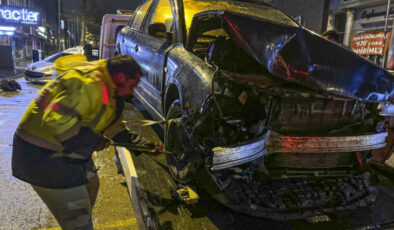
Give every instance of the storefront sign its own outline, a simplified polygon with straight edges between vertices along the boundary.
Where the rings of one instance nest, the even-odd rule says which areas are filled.
[[[37,10],[33,10],[22,7],[5,5],[0,5],[0,23],[3,24],[16,24],[35,25],[39,24],[40,20],[40,12]]]
[[[361,15],[361,19],[365,19],[368,20],[375,17],[381,17],[385,18],[386,17],[387,11],[385,10],[379,11],[375,11],[375,9],[370,9],[372,10],[366,10],[362,11]],[[393,14],[394,12],[394,11],[393,7],[390,7],[390,11],[389,14]]]
[[[383,5],[380,5],[375,7],[367,8],[361,11],[359,17],[360,23],[363,24],[371,23],[376,22],[382,22],[386,19],[387,9],[387,4]],[[392,5],[391,5],[389,13],[389,15],[393,15],[394,13],[394,6]]]
[[[360,55],[382,55],[383,43],[384,37],[384,33],[382,32],[378,32],[380,33],[368,33],[356,35],[353,36],[351,42],[351,50]],[[388,44],[390,37],[391,32],[388,32],[387,35],[386,41],[385,52],[387,52]]]

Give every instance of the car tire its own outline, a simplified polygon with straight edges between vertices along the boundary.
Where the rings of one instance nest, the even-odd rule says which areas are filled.
[[[167,164],[170,172],[174,179],[180,183],[184,184],[188,183],[194,179],[196,171],[200,168],[201,164],[201,158],[193,156],[193,154],[186,154],[184,144],[187,140],[187,136],[183,127],[180,127],[175,123],[170,122],[166,125],[165,130],[164,141],[166,150],[175,153],[166,155]],[[176,118],[180,118],[182,115],[182,110],[181,105],[179,99],[175,99],[169,108],[166,118],[167,120]]]

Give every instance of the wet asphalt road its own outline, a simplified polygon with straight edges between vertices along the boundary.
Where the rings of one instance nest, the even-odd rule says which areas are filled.
[[[11,164],[12,136],[25,110],[31,101],[37,94],[42,85],[36,85],[27,83],[23,78],[18,78],[18,82],[22,85],[22,90],[18,92],[4,92],[0,90],[0,230],[48,229],[55,230],[61,229],[49,211],[32,189],[30,185],[12,177]],[[123,176],[116,173],[115,163],[113,159],[114,155],[113,149],[107,149],[95,154],[96,165],[100,167],[99,173],[100,181],[100,188],[95,208],[93,212],[93,221],[96,229],[137,229],[136,221],[125,184],[125,180]],[[0,80],[2,75],[0,71]]]

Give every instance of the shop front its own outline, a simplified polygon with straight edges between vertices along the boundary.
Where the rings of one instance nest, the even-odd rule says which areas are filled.
[[[40,36],[38,36],[36,31],[42,23],[41,12],[39,9],[30,9],[26,7],[7,5],[0,5],[0,46],[1,54],[0,67],[12,67],[14,60],[31,58],[32,49],[36,49],[39,47],[36,47],[40,40]]]
[[[386,19],[388,0],[342,0],[338,10],[335,13],[336,18],[335,29],[336,29],[343,33],[343,44],[349,47],[352,51],[367,58],[381,66],[383,65],[383,60],[387,55],[391,45],[390,42],[391,32],[393,24],[394,8],[394,3],[390,7],[388,21]]]

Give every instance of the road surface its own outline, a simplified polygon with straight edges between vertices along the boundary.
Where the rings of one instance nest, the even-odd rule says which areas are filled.
[[[12,136],[25,110],[31,101],[37,94],[42,85],[36,85],[27,83],[22,77],[17,80],[22,85],[22,90],[18,92],[4,92],[0,90],[0,199],[0,230],[14,230],[46,229],[54,230],[60,229],[57,223],[49,211],[30,186],[30,185],[12,177],[11,164]],[[125,180],[123,176],[117,174],[113,158],[115,153],[112,148],[96,153],[95,156],[97,166],[101,167],[99,171],[100,183],[100,188],[95,208],[93,212],[93,221],[96,229],[137,229],[136,221],[125,184]]]

